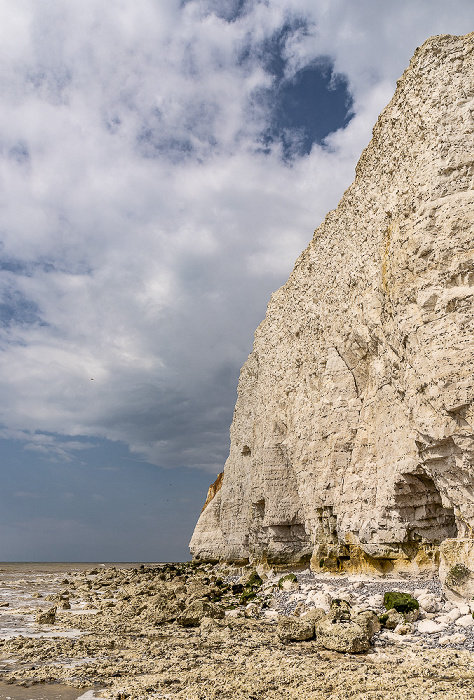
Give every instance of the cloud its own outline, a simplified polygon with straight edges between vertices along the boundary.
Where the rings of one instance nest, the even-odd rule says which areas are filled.
[[[417,45],[434,32],[468,32],[474,16],[470,3],[427,2],[387,4],[343,1],[212,2],[207,0],[159,3],[150,0],[71,3],[0,0],[0,80],[3,118],[0,133],[0,168],[2,223],[0,234],[0,376],[2,437],[24,440],[26,448],[60,460],[92,447],[95,437],[125,442],[138,457],[166,467],[185,465],[219,471],[225,458],[239,369],[250,349],[254,330],[263,317],[270,293],[283,283],[312,232],[350,183],[357,158],[370,137],[370,129]],[[328,96],[338,101],[338,117],[318,135],[310,129],[300,149],[302,124],[289,120],[288,95],[320,65],[329,77],[313,110]],[[276,122],[279,112],[286,129]]]

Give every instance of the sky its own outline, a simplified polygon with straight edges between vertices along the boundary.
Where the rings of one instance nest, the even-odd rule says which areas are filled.
[[[313,232],[353,180],[356,162],[416,47],[433,34],[464,34],[474,30],[474,4],[469,0],[397,0],[123,0],[0,0],[0,475],[0,561],[175,561],[189,559],[188,543],[209,487],[225,463],[240,368],[251,351],[254,331],[264,317],[270,294],[284,283]]]

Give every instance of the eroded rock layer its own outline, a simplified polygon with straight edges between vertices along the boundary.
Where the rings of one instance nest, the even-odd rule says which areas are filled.
[[[463,37],[434,36],[416,51],[391,101],[376,123],[372,140],[359,159],[354,183],[348,188],[336,210],[330,212],[299,259],[287,283],[271,297],[265,319],[256,331],[253,351],[242,369],[231,435],[231,446],[220,488],[202,512],[190,545],[193,555],[206,559],[249,560],[281,564],[309,561],[317,568],[375,567],[383,571],[395,566],[436,566],[438,544],[449,538],[473,538],[474,508],[474,34]]]

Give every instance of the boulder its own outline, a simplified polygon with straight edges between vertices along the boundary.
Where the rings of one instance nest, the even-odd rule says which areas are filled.
[[[330,614],[315,624],[315,631],[318,644],[326,649],[344,653],[359,653],[367,651],[370,647],[370,639],[369,632],[356,622],[350,621],[339,621],[334,619]]]
[[[230,628],[224,624],[219,622],[217,619],[209,617],[203,617],[199,626],[199,632],[201,637],[211,642],[220,642],[226,641],[230,638],[231,634]]]
[[[390,629],[395,629],[399,625],[405,623],[405,618],[403,614],[398,612],[393,608],[387,612],[379,616],[379,621],[385,628]]]
[[[244,614],[246,618],[258,619],[260,616],[260,610],[261,610],[260,606],[255,603],[250,603],[246,605],[245,609]]]
[[[474,596],[474,539],[449,539],[444,541],[440,547],[440,565],[439,574],[445,595],[451,600],[455,602],[459,602],[470,599]]]
[[[56,607],[52,607],[46,611],[40,611],[36,614],[35,621],[39,624],[51,624],[51,625],[55,623],[56,611]]]
[[[417,598],[420,608],[424,611],[430,613],[434,613],[439,612],[442,608],[442,603],[440,598],[431,593],[427,593]]]
[[[370,640],[381,628],[381,624],[378,617],[374,611],[370,610],[365,610],[367,611],[362,611],[352,616],[352,621],[356,623],[365,630]]]
[[[324,618],[326,614],[325,610],[321,608],[312,608],[306,612],[301,615],[301,619],[306,620],[311,620],[315,623]]]
[[[177,618],[177,623],[182,626],[199,626],[203,618],[206,617],[216,619],[224,619],[225,613],[221,606],[211,603],[206,600],[194,600]]]
[[[281,617],[278,621],[276,632],[278,638],[281,642],[286,643],[293,641],[301,641],[311,639],[314,635],[315,626],[314,619],[306,617]]]
[[[337,598],[333,600],[330,607],[329,616],[335,621],[346,621],[350,620],[351,616],[351,605],[345,600]]]
[[[332,596],[328,592],[324,591],[320,591],[312,594],[310,599],[314,604],[317,608],[323,608],[327,612],[329,611],[332,601]]]

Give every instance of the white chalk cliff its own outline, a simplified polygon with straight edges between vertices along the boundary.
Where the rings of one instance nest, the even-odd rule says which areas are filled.
[[[194,557],[235,561],[249,560],[278,565],[307,562],[322,570],[437,566],[439,545],[445,540],[473,538],[474,518],[474,33],[463,37],[441,36],[431,38],[416,51],[391,100],[374,127],[373,138],[358,162],[355,180],[315,233],[312,241],[298,259],[288,282],[271,297],[266,317],[257,330],[253,350],[241,372],[231,435],[230,455],[198,521],[190,546]]]

